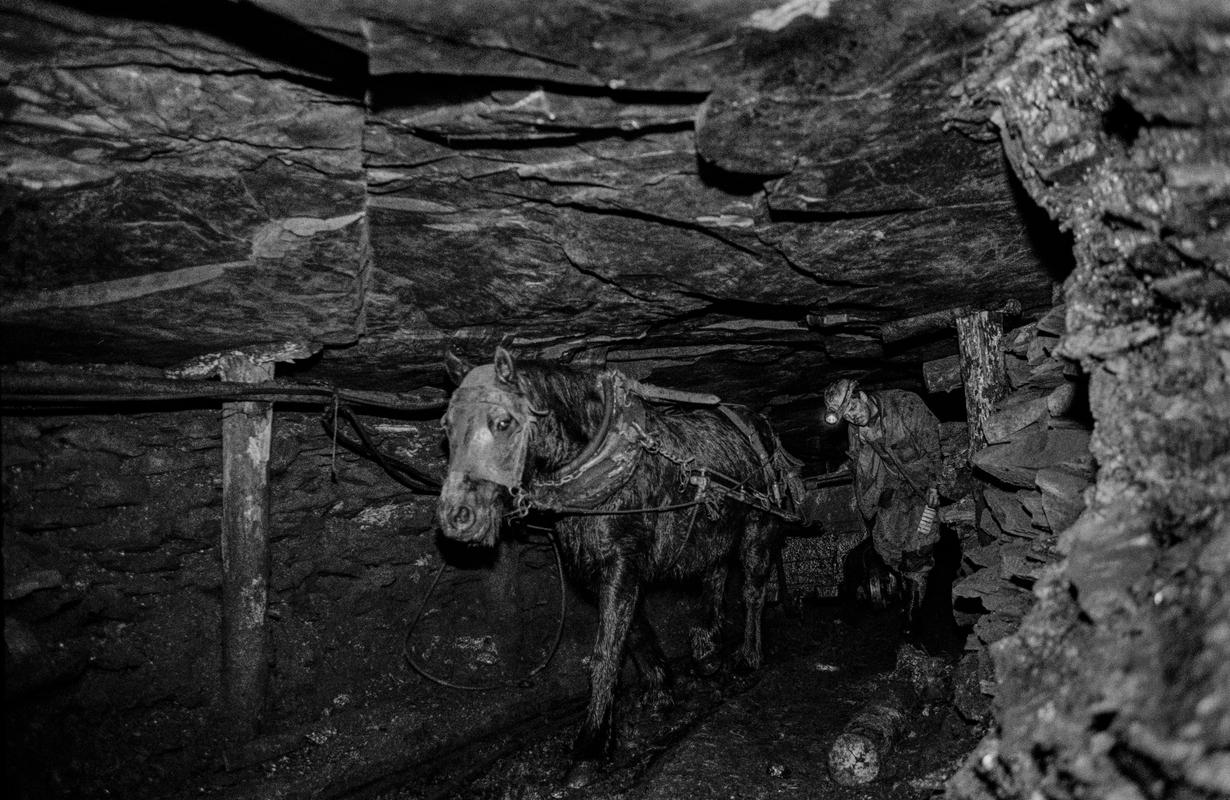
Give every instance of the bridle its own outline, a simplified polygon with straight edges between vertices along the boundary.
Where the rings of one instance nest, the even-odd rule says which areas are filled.
[[[528,445],[539,419],[549,412],[535,408],[525,395],[499,387],[492,364],[473,368],[453,394],[444,421],[448,425],[458,416],[470,421],[478,417],[472,410],[474,406],[491,406],[503,409],[517,424],[517,428],[511,435],[511,448],[501,448],[491,432],[484,427],[465,431],[463,435],[468,439],[463,463],[455,465],[471,478],[487,480],[515,492],[521,489]]]
[[[446,419],[461,415],[478,404],[498,406],[519,424],[505,451],[497,450],[493,437],[477,442],[478,436],[473,436],[464,462],[455,466],[473,478],[488,480],[510,490],[519,514],[534,506],[558,511],[595,508],[621,488],[635,471],[647,437],[644,430],[645,412],[642,402],[630,389],[629,380],[616,370],[608,370],[597,376],[603,400],[602,417],[597,431],[577,455],[550,474],[535,476],[527,486],[524,475],[527,451],[540,419],[551,412],[537,409],[526,395],[500,386],[490,364],[473,369],[452,396]]]

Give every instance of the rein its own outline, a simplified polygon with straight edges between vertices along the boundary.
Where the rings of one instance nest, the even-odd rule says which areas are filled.
[[[549,538],[554,556],[558,581],[559,608],[552,643],[541,660],[520,679],[493,682],[489,684],[464,684],[441,677],[430,671],[411,650],[410,639],[422,618],[448,563],[443,559],[407,630],[403,643],[403,657],[409,666],[421,676],[439,685],[467,691],[485,691],[504,688],[525,688],[532,685],[531,679],[548,666],[553,659],[561,644],[567,613],[567,599],[566,582],[560,545],[556,534],[551,529],[544,529]]]

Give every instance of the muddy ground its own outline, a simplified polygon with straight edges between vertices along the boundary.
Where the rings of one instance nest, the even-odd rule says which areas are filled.
[[[595,781],[583,788],[568,788],[568,748],[583,708],[582,702],[567,704],[418,769],[371,795],[383,800],[428,800],[573,798],[577,800],[648,800],[652,798],[823,798],[879,800],[931,797],[977,740],[977,731],[955,714],[945,692],[956,636],[930,637],[924,643],[940,655],[929,659],[935,692],[911,710],[878,779],[859,787],[841,787],[828,776],[827,752],[834,739],[858,709],[880,696],[903,641],[900,622],[894,612],[851,612],[834,601],[810,599],[788,614],[781,605],[769,609],[766,621],[766,666],[756,675],[745,680],[722,674],[709,679],[697,676],[682,662],[676,672],[676,707],[660,714],[638,703],[636,687],[626,690],[617,753]]]

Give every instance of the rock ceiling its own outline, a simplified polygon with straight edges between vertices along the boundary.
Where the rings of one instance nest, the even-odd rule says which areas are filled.
[[[16,0],[0,8],[0,151],[4,360],[121,361],[165,367],[204,352],[279,340],[311,340],[327,348],[302,374],[368,387],[443,385],[440,352],[452,345],[479,359],[508,334],[518,349],[550,357],[611,363],[658,383],[711,390],[798,423],[828,375],[858,373],[886,383],[917,383],[920,361],[956,351],[952,331],[910,321],[937,310],[1020,301],[1028,317],[1046,306],[1067,262],[1055,232],[1015,187],[987,120],[959,118],[960,87],[1000,20],[982,4],[936,0],[702,0],[673,3],[482,0],[449,3],[358,0],[208,2],[157,12],[129,2],[61,4]]]

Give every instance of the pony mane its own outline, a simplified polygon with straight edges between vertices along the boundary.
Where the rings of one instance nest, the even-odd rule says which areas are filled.
[[[517,389],[528,397],[535,407],[548,413],[539,423],[529,446],[529,462],[536,475],[551,473],[568,462],[584,448],[600,427],[604,413],[604,402],[598,379],[601,370],[591,367],[579,368],[547,362],[516,361]]]

